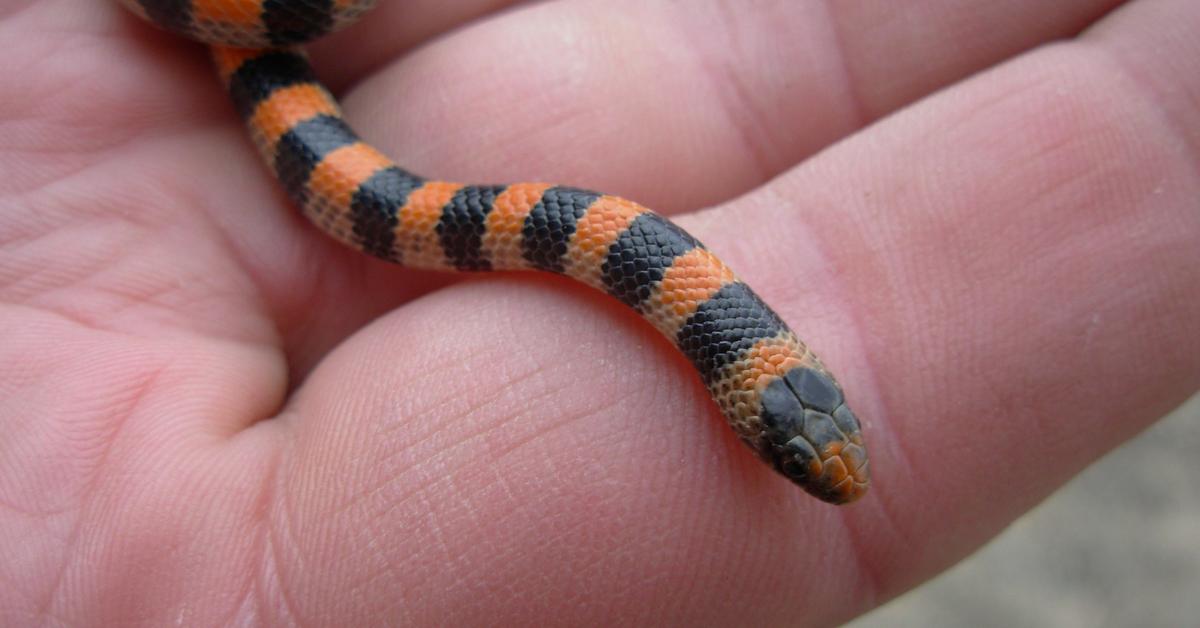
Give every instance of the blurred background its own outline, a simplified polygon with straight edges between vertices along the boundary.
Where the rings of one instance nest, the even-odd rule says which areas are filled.
[[[851,628],[930,626],[1097,628],[1200,627],[1200,394],[1135,439],[1103,458],[971,557],[920,588],[847,625]]]

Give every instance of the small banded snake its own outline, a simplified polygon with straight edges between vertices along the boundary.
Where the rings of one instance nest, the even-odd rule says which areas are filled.
[[[675,344],[693,364],[736,434],[774,468],[816,497],[832,503],[847,503],[863,495],[869,483],[868,464],[859,421],[845,403],[841,388],[817,358],[755,293],[698,241],[668,220],[631,201],[582,189],[538,183],[467,185],[426,179],[402,169],[351,131],[332,95],[317,80],[299,45],[355,21],[376,0],[119,0],[133,12],[167,30],[211,45],[217,69],[261,154],[297,206],[328,235],[366,253],[410,267],[457,271],[538,270],[563,274],[609,294],[633,308]]]

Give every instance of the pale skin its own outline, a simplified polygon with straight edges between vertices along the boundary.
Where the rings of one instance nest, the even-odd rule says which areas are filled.
[[[547,275],[448,276],[395,268],[333,244],[295,214],[258,162],[201,49],[144,26],[109,2],[90,0],[0,1],[0,174],[0,624],[440,623],[599,622],[820,625],[847,619],[925,581],[975,549],[1097,458],[1154,422],[1200,387],[1200,19],[1194,0],[1040,2],[869,2],[569,2],[511,7],[502,2],[387,1],[363,24],[312,48],[318,71],[338,90],[358,131],[414,171],[457,181],[559,181],[620,194],[670,214],[742,275],[828,363],[863,420],[875,482],[866,497],[848,508],[822,505],[770,471],[737,442],[685,359],[617,301]]]

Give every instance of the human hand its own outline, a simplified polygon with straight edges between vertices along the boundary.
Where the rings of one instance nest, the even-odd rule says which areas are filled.
[[[548,275],[450,277],[393,268],[336,246],[294,214],[255,157],[200,48],[144,26],[109,2],[9,0],[2,5],[8,79],[0,96],[0,283],[4,336],[0,343],[0,561],[4,623],[516,623],[534,616],[563,622],[821,624],[843,620],[919,583],[974,549],[1094,459],[1143,428],[1200,387],[1200,177],[1195,166],[1200,124],[1200,9],[1183,0],[1120,2],[1011,2],[959,7],[836,3],[556,3],[504,8],[501,2],[386,2],[361,24],[312,48],[322,77],[349,90],[343,102],[358,131],[417,172],[466,181],[548,180],[613,191],[675,217],[737,270],[836,371],[864,422],[875,482],[865,499],[844,509],[819,504],[762,465],[734,439],[689,366],[668,343],[615,301]],[[1071,42],[1032,48],[1085,30]]]

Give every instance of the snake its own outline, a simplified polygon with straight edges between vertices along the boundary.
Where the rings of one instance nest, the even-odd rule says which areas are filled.
[[[208,45],[218,73],[263,160],[297,208],[325,234],[363,253],[412,268],[462,272],[530,270],[561,274],[604,292],[632,308],[675,345],[692,364],[735,434],[775,470],[821,501],[842,505],[862,497],[869,485],[869,467],[860,420],[848,406],[840,383],[783,320],[708,248],[670,220],[634,202],[619,197],[570,186],[541,183],[481,185],[446,182],[412,174],[359,137],[347,123],[333,94],[317,79],[302,45],[354,22],[374,6],[376,0],[116,0],[141,18],[170,32]]]

